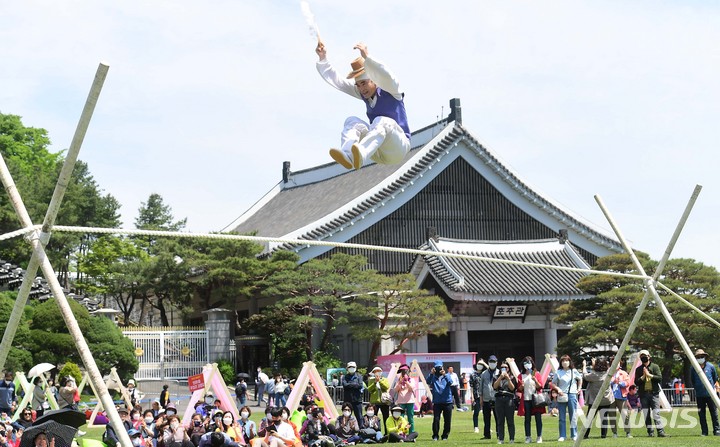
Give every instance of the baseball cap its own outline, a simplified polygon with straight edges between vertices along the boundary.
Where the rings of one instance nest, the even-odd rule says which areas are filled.
[[[642,356],[644,355],[650,357],[650,354],[648,350],[642,349],[644,350],[639,351],[639,355]]]
[[[443,362],[439,360],[436,360],[434,363],[434,367],[436,368],[441,367],[443,367]]]
[[[352,368],[351,367],[357,368],[356,362],[352,361],[350,362],[348,362],[346,367],[348,368]]]
[[[497,361],[497,357],[495,355],[491,355],[488,360],[489,361]]]
[[[131,437],[135,436],[139,436],[140,435],[140,431],[134,428],[130,428],[132,429],[128,430],[128,435]]]

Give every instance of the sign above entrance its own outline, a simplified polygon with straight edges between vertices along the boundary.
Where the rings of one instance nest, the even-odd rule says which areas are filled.
[[[526,313],[527,305],[496,305],[494,311],[493,318],[524,318]]]

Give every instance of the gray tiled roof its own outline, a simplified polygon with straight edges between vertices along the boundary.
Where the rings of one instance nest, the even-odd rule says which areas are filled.
[[[425,264],[433,276],[454,298],[482,301],[515,300],[562,300],[584,298],[588,296],[575,286],[579,279],[586,275],[585,273],[511,264],[427,255],[422,255],[416,259],[413,271],[419,272]],[[463,241],[444,238],[438,238],[423,245],[421,249],[439,253],[451,253],[496,259],[585,269],[589,268],[570,244],[562,244],[556,239],[511,242],[503,241]]]
[[[292,174],[289,182],[280,184],[273,195],[266,201],[247,211],[230,230],[237,233],[247,233],[255,231],[261,236],[293,237],[301,239],[318,240],[326,239],[360,218],[379,204],[409,188],[446,153],[450,152],[461,141],[465,141],[485,164],[491,167],[510,187],[529,199],[534,205],[545,210],[561,222],[563,226],[572,228],[589,240],[595,241],[612,252],[623,251],[619,243],[596,227],[572,215],[550,199],[540,195],[519,179],[517,175],[480,144],[462,125],[455,123],[452,127],[448,126],[426,144],[416,147],[408,153],[402,164],[394,165],[369,164],[358,170],[343,172],[339,175],[331,170],[333,163],[298,172],[293,174],[307,177],[315,173],[317,181],[293,185]]]

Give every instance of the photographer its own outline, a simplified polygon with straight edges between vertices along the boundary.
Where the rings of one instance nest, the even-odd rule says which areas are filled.
[[[432,392],[433,409],[432,440],[438,440],[439,427],[441,414],[444,420],[444,425],[442,435],[442,440],[447,440],[451,429],[452,410],[453,408],[452,383],[444,370],[442,361],[435,361],[434,366],[429,375],[427,376],[426,381]]]
[[[398,369],[399,375],[397,379],[395,387],[396,397],[395,403],[403,408],[410,426],[410,433],[415,432],[414,419],[414,409],[416,401],[414,386],[409,374],[410,367],[406,364],[402,364]]]

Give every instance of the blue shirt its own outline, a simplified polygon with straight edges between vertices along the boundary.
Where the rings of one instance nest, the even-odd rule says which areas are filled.
[[[710,391],[706,389],[695,369],[691,369],[691,374],[692,382],[695,389],[696,396],[701,397],[710,397]],[[703,367],[703,371],[711,385],[713,385],[718,381],[718,377],[716,369],[712,363],[706,361]]]
[[[453,398],[451,389],[452,383],[451,379],[446,375],[440,375],[432,373],[427,376],[426,381],[432,392],[433,404],[440,404],[451,403],[453,402]]]
[[[11,408],[13,403],[16,399],[15,392],[15,386],[13,381],[7,382],[3,380],[0,383],[0,408],[7,410]],[[8,417],[13,415],[8,412]]]

